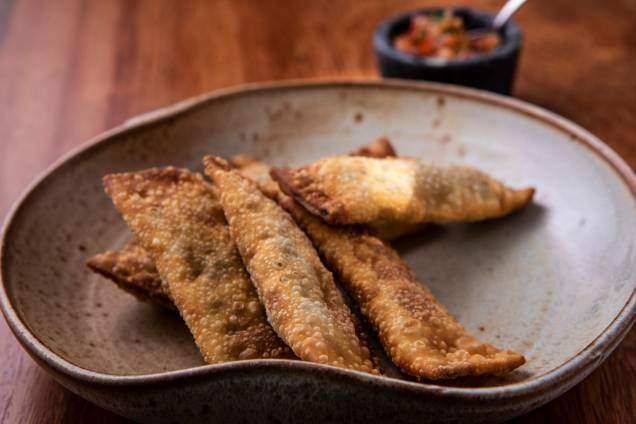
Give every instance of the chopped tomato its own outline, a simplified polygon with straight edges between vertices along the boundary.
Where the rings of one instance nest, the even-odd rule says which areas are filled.
[[[432,55],[436,51],[437,47],[435,44],[435,40],[431,37],[425,37],[419,42],[417,52],[421,55],[427,56],[428,55]]]
[[[436,57],[448,59],[460,59],[467,58],[479,53],[487,53],[498,47],[501,42],[499,35],[493,32],[480,33],[476,35],[469,33],[466,29],[463,19],[459,16],[454,16],[450,10],[446,10],[442,15],[432,14],[427,15],[423,14],[412,16],[408,30],[394,38],[393,43],[397,49],[406,53],[429,57]]]
[[[488,52],[493,50],[500,45],[500,38],[495,34],[487,34],[480,37],[473,39],[470,43],[470,47],[474,50],[478,52]]]

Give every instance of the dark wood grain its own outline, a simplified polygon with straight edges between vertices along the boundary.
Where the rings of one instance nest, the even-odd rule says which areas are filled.
[[[15,199],[34,177],[64,153],[91,137],[136,114],[217,88],[248,82],[292,78],[377,78],[369,39],[376,24],[389,14],[433,3],[429,1],[282,1],[221,0],[211,1],[58,0],[54,1],[0,0],[0,216],[4,216]],[[571,118],[603,139],[632,165],[636,164],[636,2],[630,0],[531,1],[517,16],[526,36],[515,95]],[[126,422],[64,390],[34,364],[15,341],[4,321],[0,319],[0,422]],[[634,422],[636,399],[636,331],[632,331],[609,359],[586,380],[560,398],[514,422],[522,423],[543,422],[621,423]],[[493,12],[503,1],[476,0],[469,3]]]

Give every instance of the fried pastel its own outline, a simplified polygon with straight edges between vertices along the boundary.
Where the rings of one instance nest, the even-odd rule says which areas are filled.
[[[267,195],[273,198],[280,190],[277,183],[272,180],[269,174],[270,166],[248,155],[239,155],[231,158],[229,162],[232,166],[240,171],[241,175],[245,176],[257,183],[258,187]],[[341,293],[344,297],[345,302],[352,312],[351,316],[355,331],[362,344],[369,349],[372,361],[376,368],[383,373],[380,357],[383,357],[382,348],[370,342],[366,324],[362,322],[361,318],[353,310],[357,310],[357,307],[343,289],[338,286]],[[363,147],[374,147],[378,153],[378,148],[383,149],[385,148],[377,145],[375,141]],[[361,151],[363,148],[357,149]]]
[[[404,372],[413,376],[432,380],[481,375],[506,373],[526,363],[523,356],[510,350],[501,350],[491,345],[479,341],[466,331],[435,298],[428,288],[417,280],[413,272],[391,247],[375,237],[351,228],[328,226],[324,221],[310,213],[288,196],[279,191],[273,193],[281,206],[291,214],[294,219],[311,239],[325,261],[337,275],[362,312],[375,328],[382,344],[394,363]]]
[[[295,169],[277,168],[272,169],[272,176],[286,193],[291,195],[310,211],[332,224],[409,224],[432,223],[440,224],[456,221],[468,222],[504,216],[525,206],[532,200],[534,188],[515,190],[508,188],[487,174],[474,168],[459,165],[441,166],[409,158],[387,158],[383,159],[343,156],[326,158],[310,165]]]
[[[253,182],[231,169],[223,159],[207,155],[204,159],[207,175],[211,177],[221,193],[221,201],[232,235],[267,313],[268,319],[278,334],[301,359],[366,372],[378,372],[372,363],[369,350],[358,338],[351,318],[351,314],[334,282],[332,274],[324,267],[311,242],[286,212],[259,190]]]
[[[108,251],[97,254],[88,259],[87,266],[93,271],[114,282],[123,290],[135,296],[141,301],[159,305],[173,310],[177,310],[169,297],[168,290],[162,286],[162,282],[155,265],[140,245],[133,239],[126,244],[123,248],[117,251]],[[269,179],[269,166],[247,155],[238,155],[233,157],[231,163],[241,171],[241,173],[252,178]],[[374,150],[384,148],[375,145]]]
[[[120,251],[107,251],[96,255],[88,259],[87,266],[92,270],[116,283],[118,287],[142,301],[159,305],[172,310],[176,309],[169,296],[167,289],[162,286],[162,282],[158,272],[153,262],[135,240],[130,240]]]
[[[381,328],[388,328],[381,342],[394,361],[403,371],[419,378],[436,379],[473,375],[496,374],[507,372],[525,363],[524,357],[513,352],[500,350],[476,340],[440,305],[427,288],[417,281],[412,272],[392,248],[373,237],[364,235],[358,231],[347,227],[336,228],[328,226],[318,218],[312,215],[283,193],[267,179],[267,165],[251,158],[240,163],[241,172],[248,169],[252,179],[260,182],[260,186],[267,195],[277,200],[293,217],[312,239],[325,259],[342,277],[354,275],[354,279],[344,282],[360,308],[366,307],[362,312],[381,333]],[[369,299],[382,288],[383,281],[396,281],[393,289],[387,289],[385,296],[390,299],[394,296],[408,296],[404,290],[414,291],[412,311],[431,311],[428,316],[423,312],[414,312],[403,321],[414,320],[422,321],[417,326],[419,331],[410,341],[398,342],[394,340],[403,340],[396,325],[402,320],[403,314],[393,315],[392,311],[373,304]],[[396,317],[382,326],[372,319],[373,311],[384,312],[384,320]],[[417,363],[413,356],[422,354],[430,359],[424,365]],[[417,341],[420,336],[433,345],[429,350],[422,349],[422,343]],[[335,262],[341,251],[349,254],[339,263]],[[362,252],[367,260],[354,256],[356,251]],[[346,271],[356,267],[362,267],[357,274]],[[442,342],[446,344],[447,351],[443,352],[440,347]],[[440,324],[435,328],[430,322]],[[484,360],[481,364],[479,355],[483,356]],[[417,350],[411,350],[415,344]],[[396,346],[393,350],[390,343]],[[402,358],[398,363],[397,357]]]
[[[154,264],[143,249],[132,239],[120,251],[107,251],[96,255],[88,259],[87,266],[93,271],[116,283],[120,288],[136,297],[141,301],[159,305],[174,310],[176,309],[169,297],[167,288],[162,287],[161,280]],[[229,161],[233,166],[240,170],[242,174],[259,183],[271,181],[269,174],[270,167],[262,162],[248,155],[236,155]],[[351,152],[350,155],[377,157],[395,156],[395,150],[387,138],[381,138]],[[374,233],[384,239],[385,234],[391,238],[396,234],[403,234],[405,230],[392,226],[388,228],[380,228]]]
[[[261,185],[276,184],[276,189],[279,185],[272,181],[269,174],[270,168],[268,165],[248,155],[238,155],[231,158],[229,162],[234,167],[240,170],[241,174],[251,179]],[[376,236],[384,240],[394,240],[406,234],[410,234],[419,230],[423,227],[423,224],[411,224],[383,223],[372,223],[367,226],[368,230]],[[395,157],[396,153],[395,149],[387,138],[380,138],[350,152],[349,156],[357,156],[378,158]]]
[[[213,363],[245,359],[270,358],[288,358],[293,355],[267,322],[265,313],[233,242],[214,187],[204,181],[200,175],[172,167],[167,167],[126,174],[114,174],[103,177],[106,191],[130,227],[139,243],[155,264],[162,280],[167,286],[173,301],[190,330],[206,362]]]
[[[232,157],[229,161],[230,165],[235,168],[240,170],[241,174],[258,183],[266,182],[270,180],[270,166],[250,155],[244,154],[240,154]],[[396,157],[396,152],[390,141],[386,138],[379,138],[348,153],[349,156],[356,156],[377,158]]]

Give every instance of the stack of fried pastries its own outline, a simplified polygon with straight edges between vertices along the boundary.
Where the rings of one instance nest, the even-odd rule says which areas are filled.
[[[428,223],[469,222],[505,216],[524,207],[532,200],[534,189],[512,190],[480,170],[463,166],[442,166],[408,158],[398,158],[387,139],[380,139],[344,156],[329,157],[297,169],[273,168],[248,156],[238,155],[229,161],[210,155],[203,159],[208,180],[199,174],[171,167],[104,176],[104,188],[133,233],[133,239],[120,250],[97,254],[88,260],[88,266],[139,299],[177,310],[187,325],[206,363],[217,363],[247,359],[297,359],[376,374],[383,373],[358,316],[348,307],[341,290],[347,293],[379,339],[386,354],[399,369],[415,378],[434,380],[469,376],[503,374],[524,364],[523,355],[479,341],[450,315],[386,240],[410,232]]]

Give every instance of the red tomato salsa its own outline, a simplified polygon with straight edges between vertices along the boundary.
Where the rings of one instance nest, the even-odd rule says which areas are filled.
[[[501,44],[501,38],[497,33],[490,31],[467,31],[462,17],[453,15],[452,10],[447,10],[442,14],[420,14],[411,17],[409,29],[405,32],[395,37],[393,41],[394,46],[399,50],[406,53],[422,56],[449,59],[462,59],[471,57],[477,54],[489,53]]]

